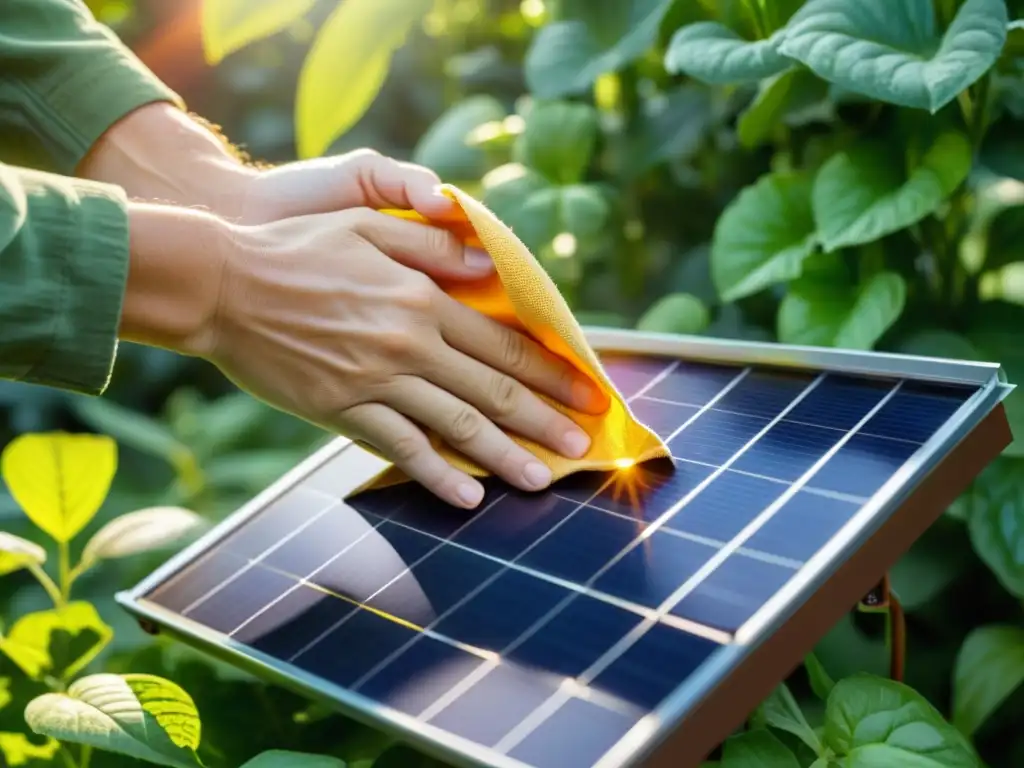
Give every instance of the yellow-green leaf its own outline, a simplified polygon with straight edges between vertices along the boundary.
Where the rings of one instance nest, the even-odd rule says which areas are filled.
[[[59,542],[68,542],[90,522],[106,498],[117,467],[117,445],[107,436],[53,432],[21,435],[10,442],[4,450],[0,461],[3,477],[12,496],[35,525]]]
[[[31,564],[43,564],[46,559],[46,553],[44,549],[35,543],[14,535],[0,531],[0,577],[26,567]]]
[[[0,649],[31,678],[38,678],[44,674],[59,675],[69,679],[82,670],[109,642],[113,636],[113,631],[101,618],[92,604],[85,602],[74,602],[59,608],[27,614],[16,621],[6,636],[0,636]]]
[[[9,690],[10,682],[10,678],[0,678],[0,709],[2,709],[10,703],[12,697]]]
[[[346,132],[359,120],[376,97],[386,77],[394,51],[403,44],[412,25],[422,18],[432,5],[432,0],[345,0],[336,7],[321,28],[305,61],[299,77],[296,105],[296,131],[299,156],[306,158],[322,155],[334,140]]]
[[[241,768],[345,768],[345,762],[331,756],[279,750],[270,750],[259,754],[244,764]]]
[[[315,4],[315,0],[202,0],[201,24],[204,53],[208,63],[216,64],[228,55],[252,43],[280,32],[305,15]]]
[[[200,740],[199,714],[191,697],[174,683],[155,676],[136,674],[128,675],[98,674],[76,680],[65,692],[44,694],[31,701],[24,712],[26,721],[33,732],[67,742],[75,742],[174,768],[194,768],[198,763],[195,752]]]
[[[10,732],[0,732],[0,764],[13,768],[26,765],[36,760],[43,761],[52,760],[59,748],[59,742],[53,739],[48,739],[41,744],[36,744],[30,741],[25,734]]]
[[[200,526],[203,521],[201,517],[188,509],[167,506],[142,509],[121,516],[109,522],[90,539],[83,551],[80,568],[84,570],[102,559],[115,559],[161,548],[179,539]]]

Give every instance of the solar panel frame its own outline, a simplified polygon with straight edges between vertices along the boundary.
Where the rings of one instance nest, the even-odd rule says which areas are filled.
[[[700,668],[595,764],[595,768],[624,768],[635,765],[688,765],[687,759],[697,762],[743,720],[748,713],[800,660],[805,652],[860,598],[851,589],[869,590],[883,568],[837,577],[871,543],[886,570],[905,549],[1012,439],[1000,401],[1012,390],[998,364],[854,351],[690,337],[608,329],[585,329],[589,342],[599,354],[646,355],[701,363],[753,367],[790,368],[812,373],[835,373],[939,383],[975,385],[979,389],[897,470],[788,583],[758,609],[734,636],[734,644],[719,647]],[[161,565],[133,588],[117,594],[117,601],[152,631],[160,631],[265,678],[336,707],[342,712],[388,731],[455,765],[495,768],[524,768],[525,764],[407,715],[382,708],[378,703],[256,650],[145,599],[148,592],[230,534],[317,469],[344,453],[353,492],[386,464],[344,438],[334,438],[214,528]],[[901,508],[930,493],[930,500],[898,519]],[[774,644],[773,663],[751,662]],[[843,596],[838,608],[822,598],[829,592]],[[886,540],[878,532],[899,522],[901,527]],[[799,613],[809,630],[793,635]],[[814,618],[807,617],[812,601],[817,603]],[[789,648],[777,648],[785,634]],[[941,478],[931,474],[942,463]]]

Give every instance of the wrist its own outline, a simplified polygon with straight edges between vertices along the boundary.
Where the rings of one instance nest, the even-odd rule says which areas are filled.
[[[227,219],[238,219],[245,209],[249,185],[258,174],[257,170],[246,165],[222,139],[174,106],[166,103],[153,103],[137,109],[109,128],[93,147],[78,168],[78,176],[118,185],[133,199],[205,209]]]
[[[215,345],[217,312],[231,228],[227,221],[206,212],[146,203],[130,203],[129,211],[130,261],[119,332],[120,339],[172,350],[190,356],[207,357]]]

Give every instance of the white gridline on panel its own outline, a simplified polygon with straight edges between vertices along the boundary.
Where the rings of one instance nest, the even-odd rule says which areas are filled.
[[[753,520],[692,577],[685,582],[659,606],[658,614],[666,613],[676,606],[706,579],[734,552],[768,522],[781,507],[827,462],[898,392],[903,383],[902,379],[835,444],[777,499]],[[493,748],[504,755],[520,743],[569,699],[560,691],[526,717]],[[578,678],[582,684],[588,685],[613,663],[628,651],[656,623],[645,620],[582,673]],[[793,407],[801,398],[797,398],[783,413]],[[804,395],[814,387],[813,382]]]

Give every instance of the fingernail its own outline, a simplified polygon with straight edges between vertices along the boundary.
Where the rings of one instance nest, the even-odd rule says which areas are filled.
[[[523,477],[527,485],[534,489],[539,489],[545,487],[550,484],[552,477],[550,470],[545,466],[537,461],[528,463],[523,472]]]
[[[577,378],[572,385],[572,390],[571,394],[576,407],[580,410],[588,411],[593,410],[599,410],[603,404],[604,400],[603,393],[594,385],[592,381],[586,378]]]
[[[475,271],[491,270],[494,266],[491,258],[487,252],[481,249],[470,247],[464,249],[464,258],[466,265]]]
[[[572,458],[577,458],[581,457],[586,453],[590,446],[591,441],[588,435],[580,430],[573,429],[568,431],[563,438],[563,444],[566,456]]]
[[[471,483],[464,483],[459,485],[456,492],[459,499],[465,504],[474,508],[482,500],[483,494],[483,489],[480,485]]]

